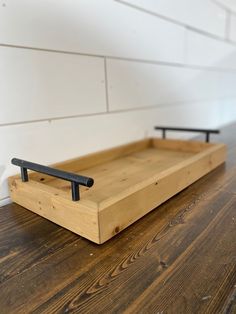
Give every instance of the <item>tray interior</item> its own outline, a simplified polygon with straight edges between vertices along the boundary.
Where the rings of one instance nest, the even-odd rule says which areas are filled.
[[[94,178],[95,183],[92,188],[81,187],[81,199],[88,200],[99,204],[121,193],[126,190],[130,190],[136,185],[192,157],[213,144],[198,142],[190,142],[183,145],[183,141],[166,140],[156,139],[149,139],[126,145],[121,147],[95,154],[91,154],[86,163],[86,157],[79,158],[66,163],[58,164],[58,168],[65,169],[69,171]],[[62,190],[70,195],[71,186],[69,182],[46,176],[37,174],[33,179],[42,183]]]

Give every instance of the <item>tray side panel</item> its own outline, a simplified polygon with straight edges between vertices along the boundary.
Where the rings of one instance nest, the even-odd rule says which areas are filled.
[[[216,144],[193,140],[194,141],[188,140],[189,141],[184,140],[170,139],[152,138],[152,146],[156,148],[168,149],[172,150],[176,150],[180,151],[197,153],[202,151],[210,147],[212,147]]]
[[[196,155],[185,162],[180,167],[176,166],[171,171],[167,170],[166,175],[156,176],[152,183],[144,187],[130,195],[105,208],[99,212],[100,243],[103,243],[155,208],[197,180],[224,162],[226,158],[226,146],[223,144],[215,144],[214,146]]]
[[[19,179],[13,177],[9,179],[10,194],[13,201],[35,213],[65,228],[90,240],[96,243],[99,243],[98,214],[96,208],[93,208],[92,204],[81,201],[74,202],[64,193],[57,189],[36,182],[32,180],[28,182],[23,182]]]

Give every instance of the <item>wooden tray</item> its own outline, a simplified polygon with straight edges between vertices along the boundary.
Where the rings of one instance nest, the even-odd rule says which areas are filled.
[[[20,163],[15,158],[15,164],[21,167],[23,182],[19,175],[9,178],[10,193],[13,201],[42,216],[98,244],[103,243],[174,195],[182,190],[224,162],[226,157],[226,146],[222,144],[214,144],[201,142],[151,138],[118,147],[54,165],[58,169],[75,173],[85,176],[93,177],[95,183],[91,188],[80,186],[80,200],[74,202],[71,198],[71,183],[51,176],[35,172],[29,172],[29,181],[23,174],[27,175],[27,169],[32,169],[29,164]],[[92,185],[91,180],[88,186]]]

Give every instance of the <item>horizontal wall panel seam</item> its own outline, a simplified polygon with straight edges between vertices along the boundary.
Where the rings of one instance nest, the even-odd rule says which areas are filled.
[[[56,50],[79,52],[87,54],[104,56],[106,55],[154,59],[160,59],[164,61],[168,61],[183,62],[183,53],[184,27],[175,25],[172,23],[151,17],[139,11],[130,10],[126,7],[110,0],[96,1],[97,0],[85,1],[62,1],[56,11],[52,3],[33,4],[28,0],[23,0],[21,6],[17,0],[13,0],[10,7],[0,11],[1,19],[0,43],[35,47]],[[155,32],[155,41],[150,37],[145,34]],[[163,32],[167,32],[170,36],[163,36]],[[55,14],[50,18],[52,9]],[[156,40],[160,43],[157,47]],[[34,35],[31,34],[31,26]],[[166,51],[166,47],[172,47]]]
[[[179,26],[184,26],[182,27],[188,28],[196,32],[199,32],[211,38],[217,39],[221,41],[226,41],[226,38],[223,36],[216,35],[209,32],[205,31],[201,29],[190,25],[179,21],[169,17],[157,13],[141,7],[137,5],[132,4],[122,0],[113,0],[116,2],[126,6],[142,12],[156,17],[166,21],[170,22]],[[222,10],[225,10],[225,8],[223,9],[222,7]],[[232,44],[235,44],[233,41]]]
[[[15,45],[0,43],[0,47],[4,47],[22,49],[37,51],[48,52],[52,53],[67,54],[82,56],[94,58],[120,60],[133,62],[137,62],[157,65],[161,65],[173,67],[178,67],[203,70],[221,72],[236,72],[236,69],[225,68],[221,67],[220,68],[211,66],[205,66],[195,65],[184,63],[169,62],[165,61],[151,60],[135,58],[121,57],[105,55],[92,54],[88,54],[77,52],[70,51],[56,50],[42,48],[23,46]],[[236,42],[235,45],[236,47]]]
[[[195,103],[198,103],[210,101],[220,101],[235,98],[234,96],[230,96],[226,97],[218,97],[214,99],[213,98],[190,100],[192,101],[177,101],[173,103],[157,104],[159,105],[154,106],[138,107],[134,108],[130,108],[118,110],[112,110],[108,112],[107,111],[103,112],[88,114],[77,115],[60,117],[56,117],[48,119],[43,119],[31,120],[0,124],[0,128],[1,128],[20,125],[24,125],[36,123],[46,122],[50,123],[54,121],[74,119],[79,118],[94,117],[98,116],[109,115],[132,112],[141,111],[145,111],[155,109],[171,107],[176,107],[186,105],[191,105]]]
[[[219,2],[215,0],[212,0],[215,4],[224,10],[228,10],[230,12],[234,14],[236,14],[236,11],[229,7],[230,6],[224,5],[224,4]]]

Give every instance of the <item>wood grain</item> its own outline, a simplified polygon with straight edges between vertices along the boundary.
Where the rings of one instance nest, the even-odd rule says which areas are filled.
[[[11,199],[18,204],[65,228],[78,234],[100,245],[114,236],[174,195],[182,190],[224,162],[226,158],[226,148],[224,144],[199,143],[198,141],[186,141],[146,139],[87,156],[73,161],[64,162],[57,167],[73,167],[67,170],[75,173],[80,165],[80,174],[94,178],[95,184],[91,189],[84,187],[80,189],[81,199],[77,202],[71,202],[71,187],[70,182],[54,178],[50,180],[44,176],[37,177],[32,173],[28,182],[22,182],[20,178],[15,176],[9,178],[9,183]]]
[[[226,163],[193,184],[149,214],[101,246],[92,243],[32,213],[17,205],[11,204],[0,209],[0,313],[146,313],[210,313],[214,314],[222,313],[233,314],[236,310],[236,177],[236,141],[235,137],[236,125],[231,125],[223,130],[219,140],[228,144],[228,158]]]

